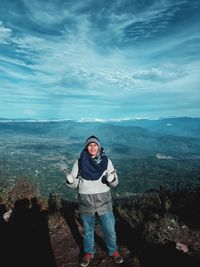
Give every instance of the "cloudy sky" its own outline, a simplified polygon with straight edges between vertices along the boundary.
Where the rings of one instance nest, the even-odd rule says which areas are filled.
[[[88,118],[117,119],[142,117],[153,118],[175,116],[185,116],[200,117],[200,74],[200,0],[192,0],[83,0],[1,0],[0,11],[0,118],[14,119],[18,118],[43,119],[75,119]]]

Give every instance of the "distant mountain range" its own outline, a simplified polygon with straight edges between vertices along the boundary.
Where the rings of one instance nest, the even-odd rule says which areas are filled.
[[[65,139],[72,143],[79,143],[82,147],[86,138],[91,135],[95,135],[99,137],[103,145],[108,146],[113,152],[125,154],[130,153],[135,156],[146,155],[150,155],[156,153],[170,153],[174,154],[199,153],[200,149],[199,135],[200,131],[200,118],[191,118],[184,117],[180,118],[174,118],[155,120],[143,120],[121,121],[109,123],[90,122],[58,121],[47,121],[43,122],[33,121],[0,121],[0,136],[11,135],[25,135],[31,137],[40,137],[50,139]]]
[[[200,133],[200,118],[184,117],[171,117],[173,118],[149,119],[138,119],[106,120],[99,120],[95,121],[90,120],[86,121],[82,120],[78,121],[66,120],[36,120],[26,119],[28,120],[20,119],[14,119],[12,120],[8,119],[0,118],[0,123],[8,123],[7,126],[11,123],[18,123],[18,127],[20,126],[22,127],[24,122],[39,124],[40,126],[49,124],[54,125],[65,125],[66,129],[76,127],[81,124],[83,128],[88,128],[90,131],[92,125],[92,128],[98,127],[103,125],[132,126],[139,127],[150,130],[151,132],[164,134],[165,135],[171,135],[187,137],[191,137],[200,138],[199,131]]]
[[[188,137],[193,137],[200,138],[200,118],[180,117],[176,117],[172,118],[167,118],[152,120],[154,119],[148,120],[150,119],[144,119],[128,120],[114,123],[123,126],[136,126],[151,130],[151,131],[156,132],[160,132],[158,133],[164,134]]]

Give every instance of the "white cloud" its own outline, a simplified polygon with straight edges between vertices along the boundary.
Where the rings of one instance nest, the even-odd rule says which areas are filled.
[[[23,115],[36,115],[37,114],[34,110],[30,109],[25,109],[23,113],[25,114]]]
[[[63,10],[61,2],[60,5],[56,5],[56,3],[47,1],[48,2],[43,2],[41,5],[41,2],[37,0],[28,0],[30,1],[23,0],[23,2],[26,8],[29,12],[29,16],[30,18],[35,24],[45,26],[45,25],[49,26],[55,24],[60,24],[63,20],[64,16],[65,18],[68,13],[67,10]]]
[[[6,44],[9,40],[12,34],[12,29],[8,28],[9,27],[4,26],[3,22],[0,21],[0,43],[2,43]]]
[[[192,52],[198,51],[198,43],[193,43],[194,38],[198,39],[200,35],[196,27],[192,26],[170,35],[166,34],[161,39],[157,33],[168,27],[168,22],[171,21],[178,9],[186,1],[155,1],[154,5],[136,10],[128,10],[125,6],[122,11],[113,5],[109,12],[105,10],[98,14],[98,21],[94,16],[94,9],[90,13],[89,6],[92,2],[88,1],[87,3],[80,1],[70,5],[65,2],[55,8],[55,2],[43,3],[33,0],[28,2],[24,0],[24,3],[31,20],[30,32],[28,25],[24,30],[22,26],[13,27],[13,30],[0,23],[0,42],[5,42],[9,51],[0,57],[2,62],[1,69],[3,76],[0,87],[9,89],[11,95],[21,98],[28,102],[31,98],[35,101],[45,100],[62,102],[63,106],[71,101],[79,107],[84,103],[92,102],[89,97],[94,97],[97,102],[104,98],[104,107],[113,101],[113,109],[120,106],[119,102],[126,103],[126,98],[130,105],[134,100],[152,93],[159,93],[163,100],[166,93],[180,93],[188,95],[188,87],[191,91],[190,94],[197,92],[198,76],[194,69],[199,69],[198,56],[194,59],[188,60]],[[134,45],[134,39],[146,38],[155,34],[156,38],[138,45]],[[125,39],[127,32],[133,42],[130,46],[126,46]],[[37,25],[41,25],[42,31],[36,32]],[[45,29],[50,29],[51,33],[45,32]],[[31,29],[35,22],[36,28]],[[88,95],[88,101],[84,98]],[[120,0],[115,3],[122,3]]]

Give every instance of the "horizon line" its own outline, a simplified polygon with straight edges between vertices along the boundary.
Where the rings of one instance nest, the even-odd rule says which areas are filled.
[[[183,118],[187,118],[196,119],[200,118],[200,117],[188,116],[169,116],[167,117],[161,116],[159,117],[154,117],[156,118],[148,117],[137,117],[119,118],[113,118],[109,119],[101,118],[89,118],[71,119],[66,119],[68,118],[62,119],[16,119],[0,118],[0,122],[60,122],[69,121],[83,123],[89,122],[87,123],[94,122],[100,123],[115,122],[124,122],[128,121],[145,120],[160,120],[164,119]]]

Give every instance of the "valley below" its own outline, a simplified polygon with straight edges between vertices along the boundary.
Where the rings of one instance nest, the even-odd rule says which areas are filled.
[[[68,189],[65,184],[65,174],[69,173],[75,161],[84,147],[84,142],[87,137],[94,134],[99,137],[107,155],[111,159],[118,174],[120,183],[117,189],[113,191],[114,197],[122,197],[139,193],[143,193],[156,188],[165,187],[170,189],[174,189],[181,184],[185,185],[187,184],[196,185],[200,184],[200,140],[197,136],[199,121],[195,120],[193,127],[188,128],[189,133],[185,131],[183,132],[182,128],[186,129],[188,121],[187,119],[183,128],[183,119],[172,119],[175,126],[174,134],[172,127],[170,130],[165,121],[160,121],[159,127],[149,126],[149,121],[140,126],[136,125],[132,122],[127,125],[100,123],[83,123],[70,121],[58,122],[30,122],[0,121],[0,182],[8,184],[13,183],[20,177],[26,177],[33,181],[37,184],[40,191],[45,194],[53,193],[58,195],[67,199],[76,199],[76,192]],[[189,122],[192,123],[190,118]]]

